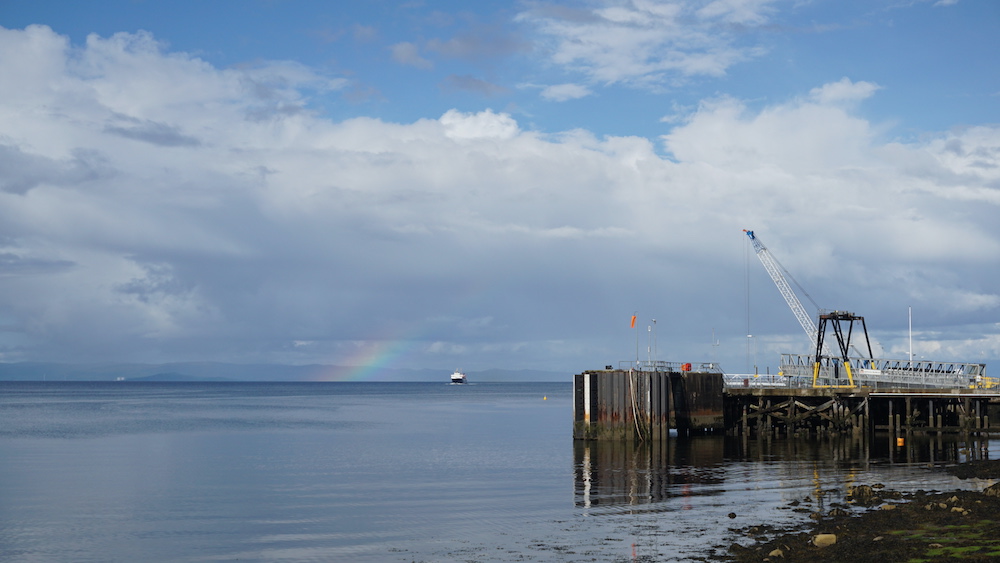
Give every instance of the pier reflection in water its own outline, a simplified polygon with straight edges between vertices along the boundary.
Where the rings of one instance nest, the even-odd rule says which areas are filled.
[[[818,501],[842,500],[849,486],[879,482],[897,490],[973,488],[977,483],[958,481],[943,470],[943,466],[976,459],[990,459],[990,442],[988,438],[941,435],[908,437],[901,444],[896,437],[879,434],[872,438],[847,436],[805,440],[801,439],[750,440],[719,436],[707,436],[636,444],[622,441],[574,441],[575,481],[575,502],[578,507],[592,509],[617,507],[635,511],[667,511],[688,509],[690,497],[723,496],[711,505],[745,503],[753,498],[779,504],[799,496],[811,495]],[[736,491],[752,490],[757,493],[742,495]]]
[[[685,494],[684,485],[699,484],[705,495],[715,485],[720,485],[724,480],[723,465],[725,461],[724,449],[726,441],[720,437],[709,437],[701,439],[658,441],[653,443],[639,444],[617,441],[574,442],[577,505],[588,507],[600,505],[641,505],[661,502],[667,499]]]

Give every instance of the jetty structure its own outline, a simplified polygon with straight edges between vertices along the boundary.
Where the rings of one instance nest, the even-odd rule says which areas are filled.
[[[574,376],[574,440],[607,440],[649,442],[665,440],[672,432],[681,437],[699,433],[722,433],[746,437],[787,437],[844,434],[871,436],[881,431],[898,440],[915,433],[983,435],[1000,431],[1000,380],[986,376],[986,364],[918,360],[880,359],[873,356],[864,317],[848,311],[820,311],[815,324],[786,280],[785,271],[752,231],[746,231],[754,250],[814,346],[811,354],[781,354],[778,374],[727,374],[715,363],[627,361],[599,370],[589,370]]]

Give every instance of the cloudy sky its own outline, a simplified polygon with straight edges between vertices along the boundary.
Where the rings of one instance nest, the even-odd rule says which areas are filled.
[[[750,247],[742,229],[753,229],[801,286],[804,305],[863,314],[882,357],[905,358],[909,352],[908,307],[913,311],[913,352],[919,358],[993,363],[1000,357],[1000,5],[991,0],[867,0],[373,1],[245,0],[103,1],[3,0],[0,17],[0,361],[131,362],[199,361],[305,363],[478,370],[490,368],[559,370],[569,373],[635,358],[720,363],[728,372],[775,370],[780,352],[807,353],[811,345]]]

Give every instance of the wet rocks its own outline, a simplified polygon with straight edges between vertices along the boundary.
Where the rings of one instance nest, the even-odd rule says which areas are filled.
[[[837,534],[816,534],[812,539],[812,544],[817,547],[822,548],[828,547],[835,544],[837,541]]]
[[[993,479],[1000,478],[1000,460],[972,460],[945,468],[947,472],[961,479],[968,479],[972,478],[985,479]]]
[[[879,496],[871,486],[865,485],[859,485],[848,489],[848,499],[859,505],[868,506],[873,504],[879,500]]]
[[[882,503],[888,499],[900,499],[902,494],[897,491],[886,490],[884,484],[876,484],[872,485],[860,485],[848,488],[847,502],[861,506],[870,507]]]
[[[751,536],[754,543],[744,548],[730,550],[728,556],[718,561],[745,563],[760,563],[763,559],[773,563],[815,563],[821,561],[904,561],[913,560],[936,561],[958,556],[975,561],[1000,560],[1000,546],[994,538],[1000,537],[1000,483],[987,491],[954,490],[947,493],[921,490],[910,493],[899,493],[887,488],[871,486],[872,495],[862,486],[851,488],[851,505],[829,506],[829,510],[820,510],[823,519],[812,519],[786,529],[770,529],[765,533]],[[860,498],[872,503],[862,510],[850,510],[849,506],[861,507]]]
[[[959,505],[963,502],[958,496],[952,495],[951,497],[938,502],[932,501],[923,505],[923,509],[927,511],[946,511],[964,516],[969,514],[971,510]]]

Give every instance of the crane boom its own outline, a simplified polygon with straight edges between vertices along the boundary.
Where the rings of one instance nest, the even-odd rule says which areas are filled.
[[[755,236],[753,231],[744,229],[744,231],[752,242],[755,251],[757,256],[776,285],[778,289],[808,337],[811,345],[816,343],[818,332],[816,326],[800,301],[786,280],[777,261],[763,243]]]

